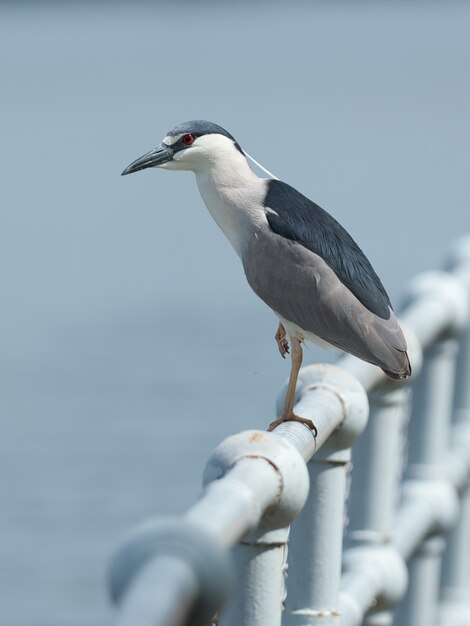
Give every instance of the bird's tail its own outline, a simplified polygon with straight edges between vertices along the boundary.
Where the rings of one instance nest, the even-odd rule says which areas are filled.
[[[399,369],[388,369],[382,368],[385,374],[390,378],[395,380],[399,380],[407,378],[412,375],[412,370],[408,355],[406,351],[400,352],[400,356],[402,356],[403,366]]]

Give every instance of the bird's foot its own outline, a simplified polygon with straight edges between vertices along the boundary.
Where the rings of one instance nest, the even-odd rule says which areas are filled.
[[[270,424],[267,430],[272,432],[276,427],[285,422],[294,421],[301,423],[305,425],[310,428],[315,439],[318,433],[317,429],[312,420],[298,416],[293,413],[289,414],[291,415],[282,416]]]
[[[289,346],[288,341],[286,337],[286,332],[284,326],[280,322],[275,336],[278,347],[280,354],[284,359],[289,352]]]

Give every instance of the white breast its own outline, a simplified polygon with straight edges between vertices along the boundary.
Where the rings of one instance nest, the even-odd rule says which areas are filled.
[[[258,178],[246,165],[248,172],[233,169],[226,163],[221,163],[216,167],[196,173],[198,187],[202,197],[210,213],[220,228],[229,240],[239,257],[245,241],[254,235],[259,224],[267,221],[263,206],[263,201],[266,194],[267,180]]]

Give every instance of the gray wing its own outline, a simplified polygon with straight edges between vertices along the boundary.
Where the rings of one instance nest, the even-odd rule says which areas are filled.
[[[269,180],[267,186],[268,190],[263,204],[270,209],[266,214],[271,231],[287,239],[297,242],[315,254],[319,255],[335,273],[341,281],[358,299],[368,310],[385,319],[389,318],[391,306],[389,298],[385,289],[366,256],[346,230],[327,212],[288,184],[277,180]]]
[[[392,377],[399,378],[409,375],[410,369],[404,336],[392,311],[388,319],[384,319],[368,310],[341,281],[321,257],[297,243],[273,233],[266,227],[259,230],[256,237],[249,242],[242,255],[242,261],[248,282],[256,294],[277,313],[285,319],[343,350],[382,368]]]

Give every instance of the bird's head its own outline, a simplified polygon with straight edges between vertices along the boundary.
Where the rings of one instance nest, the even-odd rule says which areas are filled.
[[[199,120],[194,120],[177,126],[167,133],[158,147],[151,150],[133,162],[121,174],[126,175],[146,168],[155,167],[173,170],[184,170],[201,171],[222,160],[230,161],[245,158],[242,150],[232,135],[220,126],[210,122]]]

